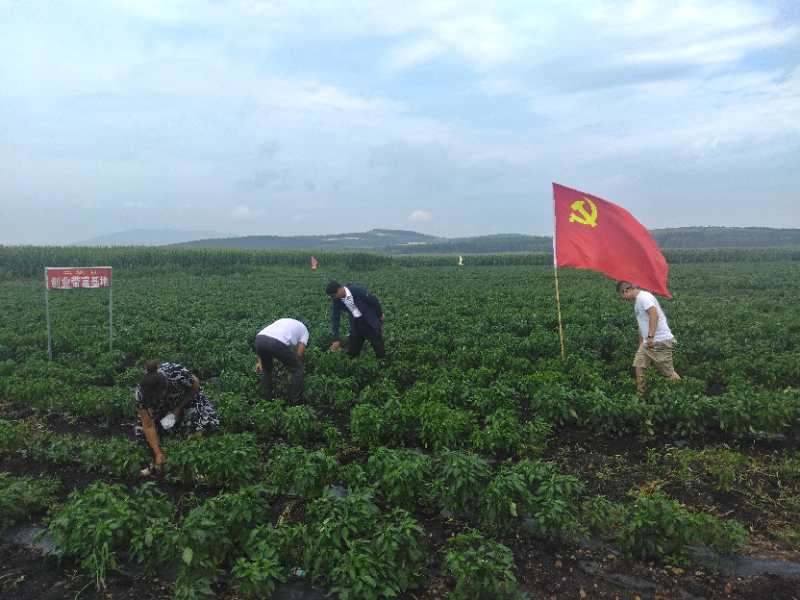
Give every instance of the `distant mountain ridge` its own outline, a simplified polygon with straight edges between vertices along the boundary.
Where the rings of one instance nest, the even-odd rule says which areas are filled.
[[[186,231],[170,229],[133,229],[101,236],[70,244],[74,246],[157,246],[175,244],[206,238],[219,238],[224,236],[220,232],[200,230],[194,231]]]
[[[322,250],[359,249],[373,250],[399,246],[431,244],[446,239],[406,230],[374,229],[366,232],[323,235],[285,236],[250,236],[215,239],[203,239],[186,242],[174,245],[201,247],[259,249],[279,249],[283,250],[296,249]]]
[[[660,248],[685,248],[690,249],[732,247],[769,247],[796,246],[800,245],[800,229],[755,227],[723,227],[710,226],[706,227],[688,227],[657,229],[650,231]]]
[[[457,238],[444,238],[403,230],[375,229],[368,232],[313,236],[253,236],[198,240],[177,244],[186,247],[242,248],[250,249],[369,250],[395,254],[428,253],[463,253],[552,252],[552,238],[548,236],[535,236],[523,234],[502,234]],[[733,247],[765,247],[800,246],[800,229],[784,229],[757,227],[723,227],[710,226],[655,229],[650,232],[662,249],[680,248],[691,249]]]
[[[225,237],[200,231],[153,230],[133,230],[96,238],[74,245],[89,246],[112,246],[133,245],[284,250],[333,251],[363,250],[392,254],[414,254],[418,253],[439,254],[468,254],[522,252],[552,252],[552,238],[548,236],[535,236],[523,234],[501,234],[455,238],[438,237],[408,230],[374,229],[370,231],[322,235],[284,236],[267,235],[235,237]],[[786,229],[755,227],[723,227],[710,226],[655,229],[650,232],[662,249],[743,248],[758,248],[800,246],[800,229]]]

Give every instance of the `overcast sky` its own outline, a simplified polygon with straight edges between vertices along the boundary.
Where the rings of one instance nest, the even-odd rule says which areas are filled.
[[[510,232],[550,234],[552,225],[552,180],[623,204],[649,228],[701,224],[800,227],[800,2],[796,0],[645,0],[612,2],[589,0],[326,2],[243,0],[218,1],[118,0],[88,1],[0,0],[0,243],[65,243],[132,228],[211,230],[234,234],[332,233],[373,228],[406,228],[446,236]]]

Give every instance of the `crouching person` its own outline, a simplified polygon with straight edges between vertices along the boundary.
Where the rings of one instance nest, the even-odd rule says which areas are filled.
[[[219,420],[216,410],[201,390],[199,379],[178,363],[150,361],[145,366],[146,372],[140,380],[135,392],[137,411],[141,424],[136,426],[135,431],[137,437],[144,437],[153,453],[153,462],[150,468],[142,471],[142,475],[149,475],[152,469],[160,470],[164,461],[164,455],[160,446],[160,436],[176,433],[204,433],[219,428]]]
[[[291,371],[291,380],[288,400],[290,404],[298,402],[303,391],[304,369],[304,354],[309,338],[309,332],[305,325],[296,319],[283,318],[277,320],[260,331],[255,338],[254,347],[258,357],[255,370],[261,374],[262,393],[264,398],[269,401],[273,398],[273,358],[280,361]]]

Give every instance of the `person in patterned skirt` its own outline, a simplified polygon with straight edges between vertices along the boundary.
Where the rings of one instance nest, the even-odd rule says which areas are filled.
[[[154,458],[153,467],[160,470],[165,458],[160,446],[160,437],[167,434],[178,433],[204,433],[218,428],[219,420],[216,410],[201,390],[199,379],[178,363],[150,361],[145,366],[146,371],[136,388],[135,397],[137,410],[141,425],[137,425],[135,431],[137,437],[143,436],[152,450]],[[151,469],[145,469],[141,474],[148,475]]]

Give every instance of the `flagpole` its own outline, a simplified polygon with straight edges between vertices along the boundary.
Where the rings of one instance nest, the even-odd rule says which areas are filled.
[[[566,359],[565,350],[565,344],[561,310],[558,274],[557,267],[556,242],[556,221],[555,190],[553,190],[553,208],[554,220],[553,243],[553,261],[555,285],[556,300],[559,331],[561,356],[562,360]]]

